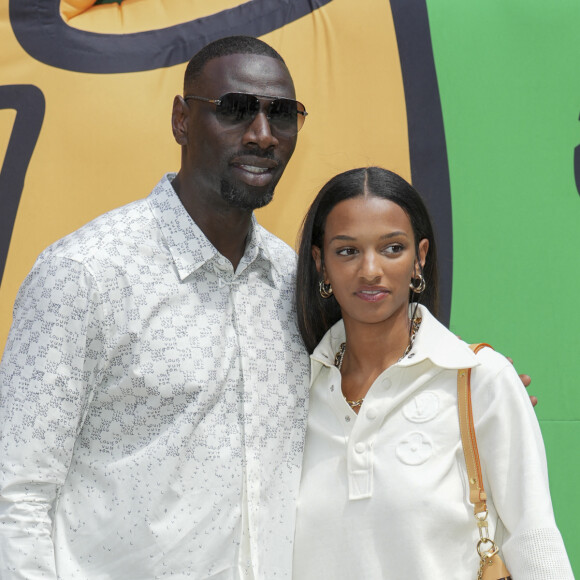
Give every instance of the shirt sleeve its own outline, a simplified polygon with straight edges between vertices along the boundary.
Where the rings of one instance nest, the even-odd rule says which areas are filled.
[[[472,370],[472,393],[475,427],[483,475],[487,492],[505,529],[505,533],[500,546],[508,569],[515,580],[573,580],[573,575],[561,535],[556,525],[551,501],[545,450],[539,425],[528,395],[512,365],[500,355],[488,349],[484,349],[477,355],[483,365]]]
[[[66,477],[76,439],[89,404],[102,348],[102,310],[92,277],[78,261],[48,255],[40,257],[22,286],[15,302],[13,323],[0,367],[0,577],[4,580],[57,578],[52,532],[52,514],[59,490]]]

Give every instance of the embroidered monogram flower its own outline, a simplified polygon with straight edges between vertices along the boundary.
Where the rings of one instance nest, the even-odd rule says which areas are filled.
[[[399,443],[396,450],[396,454],[400,461],[409,465],[419,465],[425,463],[431,456],[433,451],[431,442],[429,441],[425,435],[419,432],[415,432],[410,434]]]
[[[439,398],[435,393],[427,391],[419,394],[403,407],[403,414],[410,422],[420,423],[432,420],[439,414]]]

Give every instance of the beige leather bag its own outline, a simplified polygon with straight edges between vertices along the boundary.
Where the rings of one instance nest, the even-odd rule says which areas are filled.
[[[457,381],[459,420],[462,443],[467,469],[470,493],[470,502],[474,504],[474,513],[479,530],[480,539],[477,544],[477,551],[480,558],[480,563],[477,580],[511,580],[511,577],[499,554],[499,549],[495,542],[488,537],[488,530],[486,498],[483,482],[472,413],[470,378],[471,369],[459,369]],[[469,346],[476,353],[483,347],[493,348],[485,342]]]

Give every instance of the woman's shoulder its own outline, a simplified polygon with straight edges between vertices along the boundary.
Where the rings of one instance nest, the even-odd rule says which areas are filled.
[[[525,388],[511,362],[503,355],[490,347],[485,347],[478,352],[476,357],[479,364],[472,369],[471,376],[472,393],[474,398],[483,398],[489,404],[501,401],[511,407],[515,404],[522,404],[529,405],[529,398]]]
[[[492,375],[496,375],[506,371],[512,370],[514,375],[518,376],[509,360],[502,354],[487,343],[483,343],[484,346],[477,351],[476,358],[479,364],[475,368],[479,370],[479,374]]]

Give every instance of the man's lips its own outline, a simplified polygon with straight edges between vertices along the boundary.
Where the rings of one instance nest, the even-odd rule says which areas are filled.
[[[277,168],[279,164],[277,160],[269,158],[250,156],[240,156],[232,159],[231,163],[234,167],[238,167],[253,173],[264,173]]]
[[[389,290],[383,287],[363,287],[358,289],[355,293],[356,296],[361,299],[368,302],[376,302],[381,300],[387,296],[391,292]]]
[[[273,174],[280,164],[277,160],[268,158],[252,156],[240,156],[232,159],[230,164],[234,171],[239,177],[243,181],[252,186],[265,186],[271,181]]]
[[[258,174],[263,174],[268,172],[270,170],[267,168],[241,164],[243,165],[236,166],[242,169],[251,173]]]

